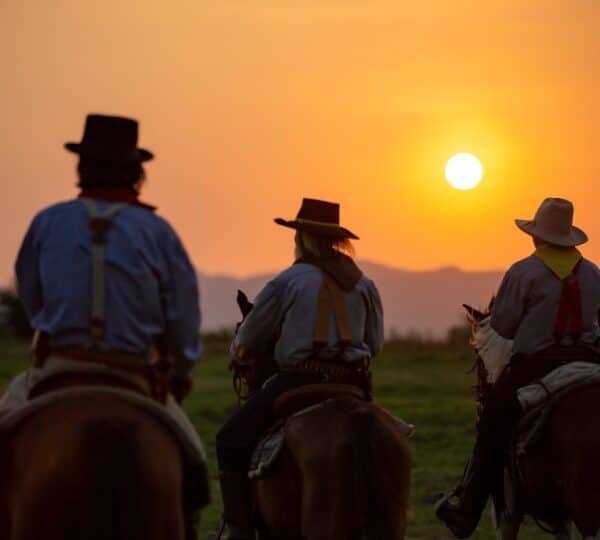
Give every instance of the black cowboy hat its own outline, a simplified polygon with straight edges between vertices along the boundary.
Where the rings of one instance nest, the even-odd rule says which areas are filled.
[[[68,142],[64,144],[66,149],[82,156],[111,161],[126,162],[142,162],[150,160],[154,157],[151,152],[137,147],[138,131],[138,122],[129,118],[91,114],[86,117],[83,137],[80,143]]]
[[[349,230],[339,225],[339,212],[340,208],[339,204],[315,199],[304,198],[300,209],[295,220],[286,220],[282,218],[277,218],[273,221],[279,225],[321,236],[324,236],[336,239],[359,239],[356,235]]]

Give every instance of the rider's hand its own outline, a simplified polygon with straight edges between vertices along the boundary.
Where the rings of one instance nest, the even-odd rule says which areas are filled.
[[[193,385],[193,381],[190,375],[182,376],[173,377],[170,382],[170,390],[176,401],[181,404],[186,397],[190,394]]]

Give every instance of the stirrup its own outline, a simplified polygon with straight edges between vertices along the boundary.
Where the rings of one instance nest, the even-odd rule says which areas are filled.
[[[440,492],[436,493],[433,497],[433,508],[435,514],[437,517],[438,509],[447,503],[455,497],[460,497],[460,493],[462,490],[462,484],[460,484],[448,492]]]
[[[224,518],[222,516],[217,532],[209,532],[207,536],[207,540],[221,540],[223,536],[223,534],[226,528],[226,523]]]

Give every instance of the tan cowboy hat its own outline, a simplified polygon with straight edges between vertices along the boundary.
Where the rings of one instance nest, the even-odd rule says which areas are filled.
[[[359,239],[356,235],[339,224],[339,204],[315,199],[304,198],[300,209],[295,220],[286,220],[282,218],[277,218],[273,221],[279,225],[321,236],[337,239]]]
[[[528,220],[516,219],[515,222],[518,227],[527,234],[538,238],[551,244],[563,247],[571,247],[585,243],[588,239],[586,233],[573,225],[573,219],[574,209],[573,205],[570,201],[559,198],[547,198],[542,203],[538,209],[533,220]]]

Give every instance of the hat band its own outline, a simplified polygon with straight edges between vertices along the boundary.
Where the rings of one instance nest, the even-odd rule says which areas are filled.
[[[302,218],[296,218],[296,222],[303,224],[314,225],[322,227],[326,227],[334,229],[339,229],[341,228],[339,224],[335,224],[327,222],[323,222],[319,221],[306,219]]]

